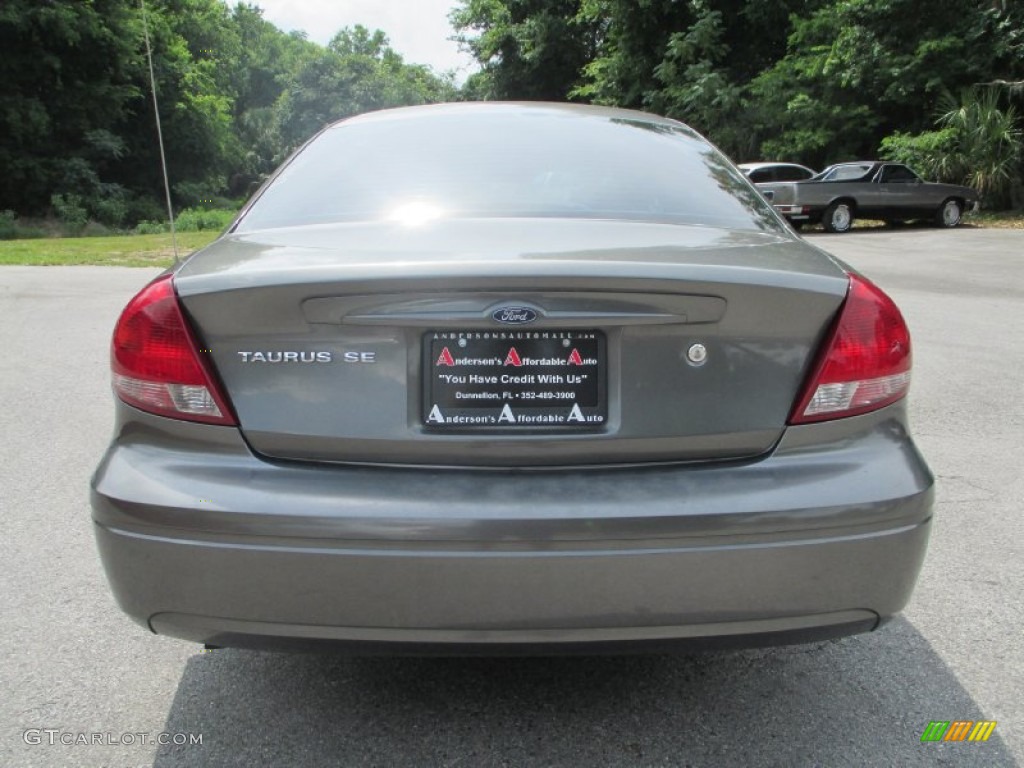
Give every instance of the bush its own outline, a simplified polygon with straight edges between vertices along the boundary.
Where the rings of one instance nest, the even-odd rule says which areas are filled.
[[[882,143],[882,157],[908,163],[932,180],[966,184],[979,192],[983,207],[998,210],[1013,203],[1014,191],[1021,183],[1019,162],[1024,153],[1024,138],[1018,125],[1018,113],[1012,105],[1004,109],[1000,107],[998,92],[990,88],[965,90],[958,101],[946,97],[946,112],[938,118],[939,129],[914,136],[898,133],[884,139]]]
[[[232,210],[216,209],[209,210],[191,208],[183,210],[176,218],[176,228],[180,231],[185,232],[206,231],[210,230],[219,231],[227,227],[235,217],[236,212]]]
[[[132,195],[126,202],[126,223],[130,226],[142,222],[151,223],[165,221],[167,214],[165,205],[161,204],[160,200],[145,195]]]
[[[938,131],[930,131],[915,135],[901,132],[897,132],[882,140],[880,154],[883,159],[901,163],[909,166],[930,181],[954,183],[962,183],[965,175],[963,169],[951,167],[950,161],[954,156],[957,145],[957,136],[951,128],[945,128]]]
[[[15,239],[17,236],[16,214],[10,210],[2,210],[0,213],[0,240],[6,240]]]
[[[69,231],[75,233],[80,232],[85,226],[88,220],[88,213],[80,196],[70,193],[66,195],[57,194],[51,195],[51,203],[58,218]]]
[[[93,207],[93,217],[100,223],[108,227],[115,228],[120,227],[124,222],[128,213],[128,205],[123,196],[114,196],[97,201]]]
[[[223,181],[210,179],[201,181],[183,181],[174,185],[173,194],[175,201],[189,208],[203,208],[208,209],[216,206],[218,198],[214,190],[221,190],[224,186]]]
[[[113,234],[112,230],[103,224],[96,221],[88,221],[80,233],[84,237],[94,237],[107,236]]]
[[[50,237],[51,233],[47,231],[44,227],[33,225],[26,225],[24,221],[17,223],[15,239],[40,239]]]
[[[162,222],[149,220],[143,220],[138,223],[134,229],[134,233],[139,235],[162,234],[169,231],[168,225]]]

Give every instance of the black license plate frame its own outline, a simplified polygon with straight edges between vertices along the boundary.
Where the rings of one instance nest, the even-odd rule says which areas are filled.
[[[422,423],[428,429],[441,431],[474,430],[516,431],[526,429],[569,431],[604,429],[608,423],[607,360],[607,339],[603,332],[595,330],[516,330],[498,331],[441,330],[424,333],[422,373],[423,388]]]

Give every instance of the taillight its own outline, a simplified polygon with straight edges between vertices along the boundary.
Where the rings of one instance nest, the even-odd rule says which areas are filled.
[[[799,398],[790,419],[791,424],[807,423],[856,415],[881,408],[902,398],[910,387],[911,349],[909,331],[899,310],[890,298],[871,282],[857,275],[851,275],[848,295],[820,356]]]
[[[111,362],[114,390],[123,401],[142,410],[167,417],[218,424],[235,425],[236,421],[226,399],[219,390],[213,377],[201,359],[196,342],[181,312],[170,274],[150,283],[132,299],[123,311],[114,330],[111,348]]]

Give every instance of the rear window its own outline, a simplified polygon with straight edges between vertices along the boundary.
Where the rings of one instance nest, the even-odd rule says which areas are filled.
[[[814,174],[806,169],[796,166],[779,166],[777,173],[777,177],[779,181],[797,181],[809,179]]]
[[[835,166],[829,171],[824,174],[823,181],[854,181],[863,179],[871,170],[873,166],[869,165],[859,165],[852,164],[846,165]]]
[[[583,217],[665,221],[778,231],[782,228],[768,205],[722,155],[684,126],[590,113],[498,105],[489,108],[410,111],[339,124],[322,133],[297,155],[259,197],[235,229],[242,231],[313,224],[443,216],[472,217]]]

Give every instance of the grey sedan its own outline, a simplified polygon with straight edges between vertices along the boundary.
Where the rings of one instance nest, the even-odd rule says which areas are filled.
[[[729,646],[803,641],[874,630],[906,605],[924,556],[932,516],[932,477],[907,430],[906,403],[911,371],[910,334],[895,304],[867,278],[798,238],[730,161],[681,123],[637,112],[565,105],[457,104],[372,113],[327,127],[283,166],[217,241],[149,284],[126,306],[112,337],[115,434],[91,482],[97,543],[115,599],[146,630],[215,646],[320,647],[391,653],[534,653]]]

